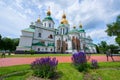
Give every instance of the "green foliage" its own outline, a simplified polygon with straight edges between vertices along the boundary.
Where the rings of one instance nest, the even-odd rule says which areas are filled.
[[[8,38],[6,37],[2,38],[1,34],[0,37],[0,50],[9,50],[11,53],[11,51],[15,51],[16,49],[17,44],[18,46],[19,40],[18,38],[14,39]]]
[[[100,53],[98,45],[95,45],[96,49],[97,52],[95,53]]]
[[[35,51],[31,49],[29,52],[32,56],[33,55],[35,54]]]
[[[117,53],[117,51],[116,51],[119,47],[113,44],[109,44],[111,45],[108,45],[108,47],[111,51],[111,53]]]
[[[58,59],[57,61],[56,58],[53,58],[48,57],[44,58],[36,59],[36,60],[32,62],[31,67],[31,68],[33,71],[35,76],[38,76],[44,78],[49,78],[54,76],[55,74],[58,63]]]
[[[105,55],[105,53],[108,49],[108,45],[107,45],[106,41],[101,41],[100,45],[99,43],[98,46],[100,53],[104,53]]]
[[[109,24],[107,24],[107,28],[106,33],[107,31],[108,36],[116,36],[117,38],[116,37],[116,41],[120,46],[120,15],[118,15],[116,21],[116,22]]]
[[[115,40],[120,46],[120,36],[117,36],[115,39]]]
[[[100,45],[99,43],[98,46],[100,53],[106,53],[106,50],[107,52],[109,48],[111,51],[111,53],[116,53],[116,49],[120,48],[119,47],[119,46],[112,44],[108,45],[106,42],[107,41],[101,41]]]
[[[72,56],[72,58],[71,58],[74,65],[77,70],[81,72],[83,71],[87,71],[88,66],[87,63],[86,54],[83,52],[76,52],[78,53],[74,53]]]

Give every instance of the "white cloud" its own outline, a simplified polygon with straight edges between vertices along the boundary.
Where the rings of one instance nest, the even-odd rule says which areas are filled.
[[[39,14],[40,15],[41,15],[42,20],[45,16],[46,11],[50,5],[51,13],[52,11],[52,16],[57,22],[58,23],[54,26],[58,26],[60,21],[62,17],[63,11],[65,11],[67,18],[72,28],[73,25],[79,26],[80,22],[82,22],[83,26],[88,32],[92,38],[98,42],[102,40],[106,40],[109,42],[115,42],[112,40],[114,40],[113,38],[109,38],[105,32],[103,31],[107,28],[106,27],[105,25],[114,21],[115,21],[117,15],[120,14],[120,7],[119,9],[120,0],[29,0],[15,0],[14,4],[12,0],[7,1],[3,0],[1,0],[0,3],[0,11],[1,9],[0,16],[0,21],[4,22],[0,24],[0,30],[1,34],[7,32],[6,35],[11,35],[11,37],[19,37],[21,29],[23,29],[29,26],[29,24],[31,21],[35,21]],[[3,25],[3,23],[7,23],[8,24],[5,24]],[[111,40],[107,40],[107,38],[109,39]],[[4,26],[5,27],[1,27],[1,26]],[[14,35],[15,33],[16,35],[16,36]],[[103,26],[100,26],[101,25]],[[89,31],[90,30],[92,31]]]

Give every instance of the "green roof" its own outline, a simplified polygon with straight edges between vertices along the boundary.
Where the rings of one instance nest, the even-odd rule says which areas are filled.
[[[85,50],[89,50],[89,48],[87,47],[85,47]]]
[[[48,46],[54,46],[54,43],[48,43]]]
[[[85,30],[81,28],[77,31],[81,32],[85,32]]]
[[[49,20],[53,21],[52,17],[48,15],[42,20],[45,21]]]
[[[40,42],[36,42],[38,43],[33,43],[33,45],[41,46],[45,46],[45,44]]]
[[[91,46],[95,46],[95,44],[91,43],[86,43]]]
[[[70,31],[68,32],[71,33],[78,33],[78,31],[75,27],[75,29],[73,29]]]
[[[22,31],[32,32],[35,32],[35,29],[29,28],[27,28]]]
[[[61,27],[62,27],[66,26],[63,24],[58,25]]]

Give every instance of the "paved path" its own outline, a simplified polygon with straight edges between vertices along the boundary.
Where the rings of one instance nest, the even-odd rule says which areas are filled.
[[[0,58],[0,67],[7,66],[18,65],[25,64],[29,64],[37,58],[35,57],[31,57],[33,58],[28,57],[30,58],[24,57],[20,57],[22,58],[16,57],[18,58]],[[60,64],[61,63],[67,63],[72,62],[71,59],[71,57],[69,56],[56,56],[56,57]],[[107,62],[106,56],[91,56],[90,60],[88,61],[91,61],[91,59],[95,59],[99,62]],[[115,61],[120,61],[120,56],[115,56],[113,57]],[[112,60],[109,56],[109,62],[112,61]]]

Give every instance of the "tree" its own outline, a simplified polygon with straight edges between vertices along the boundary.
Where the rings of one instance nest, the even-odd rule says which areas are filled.
[[[17,46],[19,42],[19,38],[15,38],[13,39],[5,37],[3,39],[1,35],[0,36],[0,50],[6,50],[4,51],[9,50],[11,52],[16,50],[16,46]]]
[[[100,53],[98,45],[95,45],[96,49],[96,53]]]
[[[6,37],[2,39],[3,43],[3,46],[2,44],[3,50],[7,51],[5,50],[10,50],[11,51],[13,47],[13,43],[12,39]]]
[[[107,28],[106,33],[107,31],[108,36],[116,36],[115,40],[120,47],[120,15],[118,15],[116,20],[117,21],[110,24],[107,24]]]
[[[12,39],[13,41],[13,46],[12,51],[15,51],[16,50],[16,46],[18,46],[19,40],[19,38]]]
[[[111,50],[111,53],[117,53],[117,51],[116,51],[119,47],[113,44],[111,44],[107,47]]]
[[[0,50],[2,50],[2,37],[0,33]]]
[[[107,45],[106,41],[101,41],[100,45],[99,43],[98,46],[100,53],[104,53],[105,55],[105,53],[108,49],[108,45]]]

